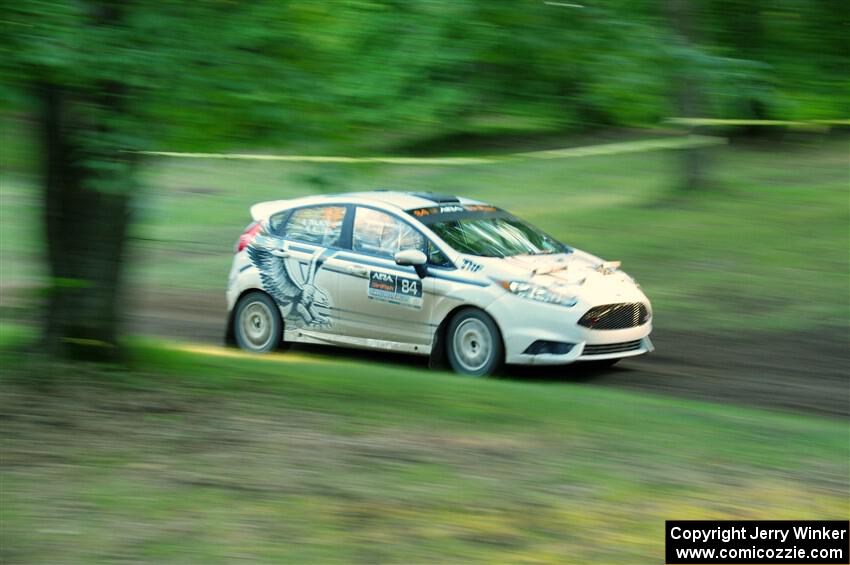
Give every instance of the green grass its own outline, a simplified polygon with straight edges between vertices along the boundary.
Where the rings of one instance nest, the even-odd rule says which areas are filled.
[[[664,519],[839,519],[848,515],[848,450],[846,422],[667,399],[575,385],[465,379],[446,374],[352,361],[319,360],[294,353],[258,358],[235,352],[217,355],[163,349],[154,343],[135,346],[132,373],[76,366],[73,378],[61,367],[3,352],[3,446],[2,556],[4,561],[86,563],[115,560],[219,563],[253,558],[266,562],[500,562],[653,563],[662,558]],[[30,389],[31,375],[39,375],[40,389]]]
[[[701,194],[683,195],[675,191],[679,163],[674,150],[556,160],[536,160],[464,167],[361,164],[350,165],[151,158],[142,176],[147,190],[140,194],[133,214],[137,217],[128,281],[137,287],[222,294],[236,236],[249,220],[248,207],[257,201],[320,193],[385,187],[451,192],[487,200],[523,216],[568,243],[608,259],[623,260],[624,269],[639,280],[655,306],[657,325],[678,329],[703,328],[718,332],[733,330],[796,330],[845,325],[850,314],[848,302],[850,198],[847,138],[821,138],[806,145],[730,146],[710,150],[713,185]],[[3,286],[31,285],[39,280],[41,251],[37,197],[32,177],[14,169],[4,176],[0,227]]]

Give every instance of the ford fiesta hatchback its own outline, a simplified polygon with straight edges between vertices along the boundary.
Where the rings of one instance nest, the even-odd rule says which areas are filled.
[[[652,351],[650,302],[633,279],[619,269],[619,262],[607,262],[558,241],[506,211],[489,204],[460,197],[418,192],[373,191],[264,202],[251,207],[253,221],[238,239],[227,288],[228,340],[246,350],[265,353],[285,342],[302,342],[430,355],[434,363],[446,361],[455,371],[473,376],[491,374],[503,364],[565,364],[578,361],[605,364]]]

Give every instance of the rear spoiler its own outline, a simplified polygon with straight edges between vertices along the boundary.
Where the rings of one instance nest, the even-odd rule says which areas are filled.
[[[286,208],[290,201],[288,200],[276,200],[274,201],[268,201],[255,204],[250,209],[251,216],[254,221],[259,221],[268,217],[272,214],[278,211]]]

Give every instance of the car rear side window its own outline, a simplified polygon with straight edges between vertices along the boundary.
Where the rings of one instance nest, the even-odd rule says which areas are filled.
[[[421,233],[408,224],[386,213],[370,208],[358,207],[356,211],[352,236],[352,249],[357,252],[389,258],[393,258],[398,251],[409,249],[425,250],[425,238]]]
[[[284,229],[284,236],[288,239],[328,247],[335,247],[339,246],[342,233],[343,223],[347,207],[343,206],[314,206],[293,210]]]
[[[292,210],[285,210],[285,211],[272,215],[269,219],[268,223],[270,232],[275,235],[284,235],[283,229],[290,214]]]

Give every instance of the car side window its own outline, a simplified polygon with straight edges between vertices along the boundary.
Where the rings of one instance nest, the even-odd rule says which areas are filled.
[[[268,224],[270,232],[275,235],[283,235],[283,228],[288,218],[291,211],[286,209],[285,211],[272,215],[269,219]]]
[[[293,240],[328,247],[334,247],[339,246],[346,209],[346,206],[314,206],[293,210],[284,229],[284,237]]]
[[[430,241],[428,243],[428,264],[441,267],[452,267],[453,265],[446,255]]]
[[[425,238],[421,233],[408,224],[386,213],[374,209],[363,207],[358,207],[355,214],[352,238],[352,247],[353,251],[389,258],[393,258],[398,251],[409,249],[425,250]]]

